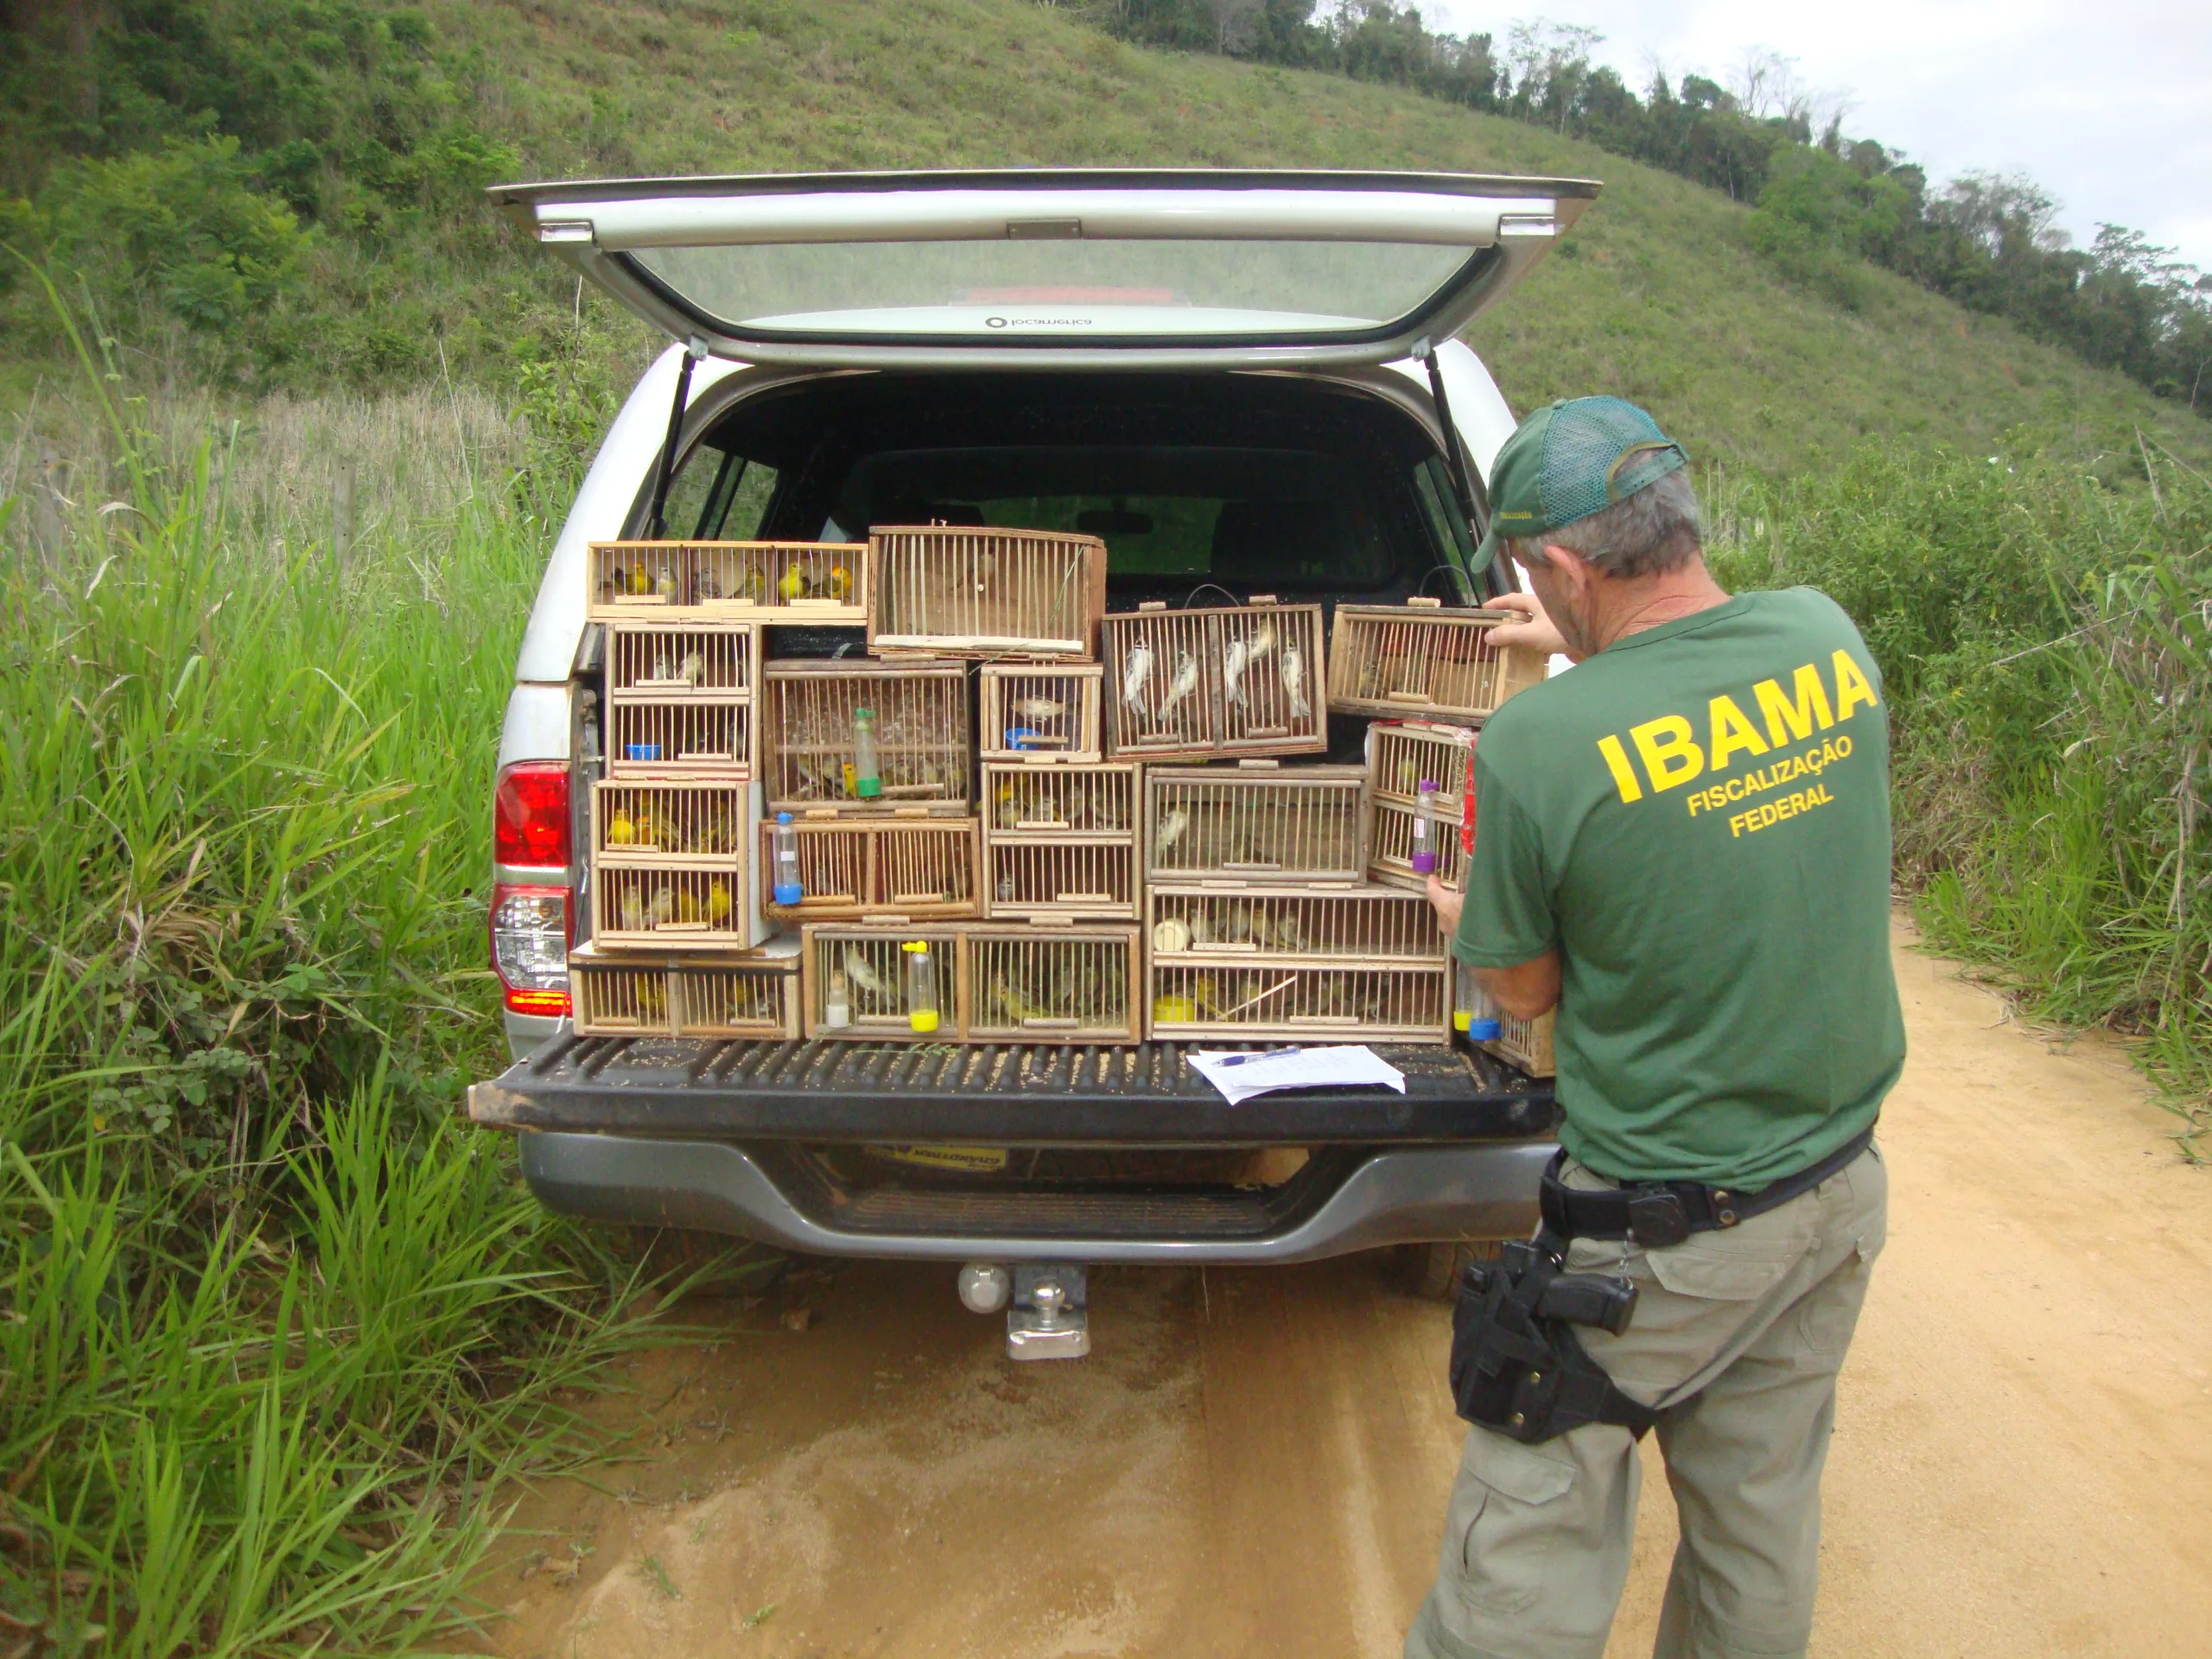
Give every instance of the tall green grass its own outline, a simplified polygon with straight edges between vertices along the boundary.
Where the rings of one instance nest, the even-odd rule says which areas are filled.
[[[73,458],[72,498],[0,501],[0,1649],[238,1655],[414,1647],[447,1638],[467,1613],[463,1587],[497,1528],[499,1484],[582,1445],[563,1396],[637,1337],[615,1313],[623,1269],[537,1208],[514,1179],[508,1147],[457,1125],[459,1086],[499,1060],[482,926],[488,790],[503,700],[545,542],[543,525],[495,487],[414,519],[404,544],[365,539],[343,565],[297,524],[244,522],[229,492],[255,474],[250,441],[232,427],[180,446],[118,391],[112,361],[86,352],[99,442]]]
[[[1884,668],[1895,739],[1897,870],[1934,944],[1993,968],[2038,1016],[2143,1038],[2145,1060],[2186,1119],[2185,1147],[2212,1124],[2212,832],[2203,811],[2212,756],[2212,480],[2145,441],[2087,464],[2018,445],[1986,456],[1875,442],[1840,467],[1780,483],[1733,481],[1713,494],[1720,574],[1738,588],[1806,582],[1828,591],[1856,617]]]

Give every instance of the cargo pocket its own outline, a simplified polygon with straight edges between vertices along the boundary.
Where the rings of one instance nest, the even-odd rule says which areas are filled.
[[[1471,1607],[1498,1615],[1518,1614],[1534,1605],[1546,1588],[1546,1564],[1554,1559],[1560,1529],[1573,1523],[1560,1510],[1576,1478],[1576,1466],[1497,1433],[1477,1428],[1469,1433],[1450,1518],[1452,1535],[1460,1537],[1461,1588]]]
[[[1740,1230],[1696,1234],[1681,1244],[1646,1253],[1651,1271],[1667,1291],[1711,1300],[1751,1301],[1769,1294],[1805,1258],[1814,1242],[1808,1228],[1758,1236]]]

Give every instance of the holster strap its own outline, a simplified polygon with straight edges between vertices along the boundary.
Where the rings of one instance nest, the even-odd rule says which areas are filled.
[[[1631,1240],[1646,1248],[1666,1248],[1699,1232],[1723,1230],[1774,1209],[1822,1183],[1855,1160],[1872,1143],[1874,1129],[1871,1127],[1814,1164],[1751,1192],[1694,1181],[1646,1182],[1599,1189],[1568,1188],[1559,1177],[1567,1155],[1563,1149],[1554,1155],[1543,1176],[1539,1199],[1544,1225],[1567,1239]]]

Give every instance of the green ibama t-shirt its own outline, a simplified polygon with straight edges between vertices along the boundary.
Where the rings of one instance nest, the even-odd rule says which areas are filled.
[[[1474,966],[1510,967],[1558,948],[1562,976],[1555,1039],[1563,1144],[1588,1167],[1619,1179],[1694,1179],[1751,1189],[1814,1162],[1870,1125],[1903,1065],[1905,1039],[1889,950],[1891,848],[1887,719],[1878,671],[1851,620],[1825,594],[1806,588],[1736,596],[1719,606],[1636,634],[1508,702],[1480,731],[1474,759],[1475,842],[1454,954]]]

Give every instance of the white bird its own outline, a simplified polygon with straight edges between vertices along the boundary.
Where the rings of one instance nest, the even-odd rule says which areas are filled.
[[[1124,676],[1122,695],[1125,709],[1135,712],[1141,708],[1141,694],[1149,675],[1153,656],[1150,646],[1140,639],[1128,652],[1125,659]]]
[[[677,677],[684,685],[697,686],[702,681],[705,664],[702,654],[695,650],[685,656],[678,668]]]
[[[1180,654],[1174,677],[1155,714],[1156,723],[1165,724],[1170,714],[1182,700],[1196,690],[1198,680],[1198,663],[1188,651]]]
[[[1283,686],[1288,699],[1290,714],[1294,718],[1304,718],[1311,713],[1311,707],[1303,692],[1303,671],[1302,655],[1294,644],[1286,643],[1283,648],[1281,672]]]
[[[645,925],[644,904],[637,891],[630,890],[623,893],[620,905],[622,929],[628,931],[644,931]]]
[[[1242,701],[1242,683],[1249,654],[1249,647],[1245,640],[1238,639],[1229,645],[1224,654],[1223,664],[1223,683],[1224,698],[1229,704],[1240,704]]]
[[[1187,829],[1190,818],[1187,810],[1179,806],[1172,810],[1160,825],[1155,834],[1155,857],[1161,857],[1179,842]]]

